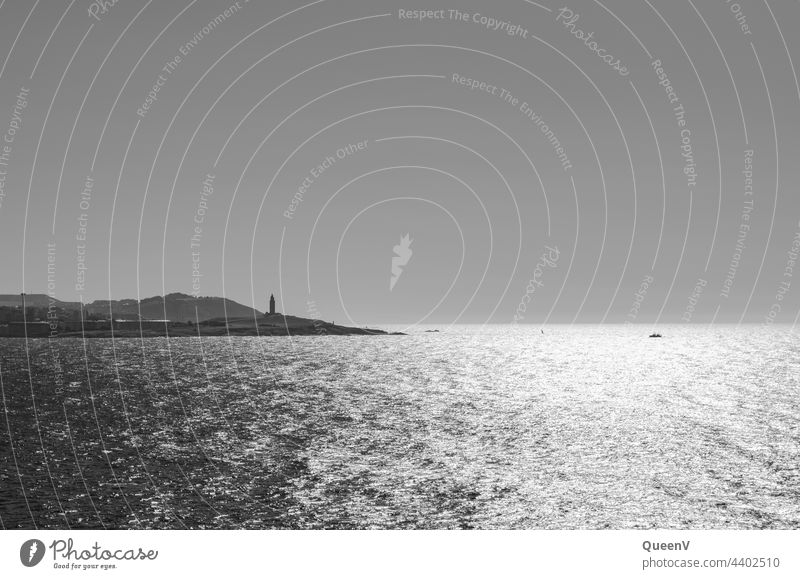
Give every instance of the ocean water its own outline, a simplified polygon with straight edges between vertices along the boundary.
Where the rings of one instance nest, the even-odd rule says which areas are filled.
[[[415,328],[406,336],[53,340],[0,341],[0,522],[4,528],[398,528],[457,529],[800,528],[800,336],[787,326],[664,326],[662,339],[648,339],[649,327],[612,325],[535,328],[499,326],[440,327],[438,334]]]

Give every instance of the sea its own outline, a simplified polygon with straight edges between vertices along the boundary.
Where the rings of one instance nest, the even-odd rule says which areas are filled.
[[[792,326],[659,325],[662,338],[649,338],[651,327],[642,325],[452,326],[409,327],[405,336],[345,336],[106,339],[7,339],[0,341],[0,525],[7,529],[671,529],[800,529],[800,335]]]

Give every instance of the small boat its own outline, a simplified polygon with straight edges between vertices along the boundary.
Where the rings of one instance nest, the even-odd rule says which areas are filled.
[[[663,336],[659,333],[654,333],[649,335],[650,338],[660,338]]]

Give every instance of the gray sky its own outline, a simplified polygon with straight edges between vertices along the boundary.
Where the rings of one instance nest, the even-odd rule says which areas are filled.
[[[272,291],[281,311],[351,323],[548,322],[795,322],[800,304],[791,251],[800,233],[800,198],[797,193],[800,134],[799,44],[792,34],[800,23],[800,6],[793,2],[616,1],[407,3],[325,0],[313,3],[120,0],[103,13],[89,0],[41,2],[6,0],[0,11],[0,130],[11,142],[0,143],[0,293],[48,291],[48,254],[52,258],[50,288],[61,300],[143,297],[175,291],[224,296],[263,310]],[[407,233],[412,241],[404,258],[393,251]],[[410,10],[431,10],[421,22]]]

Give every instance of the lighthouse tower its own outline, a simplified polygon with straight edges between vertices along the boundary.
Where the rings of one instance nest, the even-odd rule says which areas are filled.
[[[275,314],[275,300],[274,295],[271,294],[269,301],[269,313],[270,315]]]

